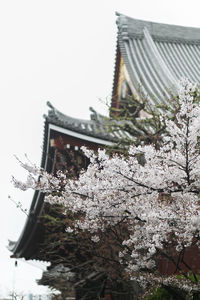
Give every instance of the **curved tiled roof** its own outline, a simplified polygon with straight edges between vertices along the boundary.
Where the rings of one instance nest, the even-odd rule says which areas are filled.
[[[82,134],[86,136],[93,137],[112,142],[117,142],[121,139],[124,139],[125,136],[130,137],[128,133],[117,130],[113,127],[113,131],[112,128],[111,122],[108,117],[103,116],[95,111],[94,109],[90,107],[90,111],[92,112],[90,116],[90,120],[79,119],[77,118],[73,118],[62,113],[58,110],[49,102],[46,103],[50,108],[47,117],[45,114],[46,121],[51,124],[53,124],[66,129]]]
[[[170,97],[171,92],[177,94],[177,82],[183,77],[188,77],[191,81],[199,83],[200,81],[200,28],[185,27],[181,26],[156,23],[134,19],[117,13],[118,37],[118,42],[121,54],[126,66],[129,75],[134,88],[138,93],[142,86],[143,92],[150,97],[152,104],[161,102]]]

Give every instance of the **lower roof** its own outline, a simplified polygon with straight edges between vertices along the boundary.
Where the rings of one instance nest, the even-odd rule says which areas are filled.
[[[118,141],[126,136],[130,138],[129,134],[124,131],[115,130],[114,125],[112,128],[112,122],[109,118],[97,113],[94,109],[90,107],[91,115],[89,120],[85,120],[77,118],[73,118],[67,115],[62,113],[58,110],[49,102],[46,103],[50,108],[47,116],[45,116],[46,120],[49,124],[56,125],[56,130],[61,131],[59,132],[67,133],[81,139],[93,142],[104,145],[113,143]]]

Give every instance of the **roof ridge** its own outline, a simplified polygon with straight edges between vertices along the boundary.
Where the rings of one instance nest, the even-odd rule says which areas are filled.
[[[184,28],[196,29],[200,30],[200,27],[188,26],[177,24],[173,24],[162,22],[153,21],[149,20],[144,20],[139,18],[135,18],[122,13],[116,11],[115,14],[118,17],[117,20],[120,18],[124,18],[122,19],[126,20],[124,19],[136,21],[144,23],[150,23],[158,25],[171,26],[169,27],[173,26],[172,27],[174,26],[179,27],[186,29]]]
[[[170,83],[170,85],[176,84],[174,85],[177,86],[177,81],[173,75],[170,71],[160,54],[147,28],[145,27],[143,31],[144,33],[144,37],[149,47],[149,49],[151,52],[155,60],[157,60],[158,64],[161,67],[160,70],[161,71],[164,73],[167,79]]]
[[[116,22],[118,26],[118,30],[124,34],[125,31],[127,31],[129,37],[132,34],[143,35],[142,31],[146,26],[152,36],[154,36],[158,39],[160,38],[170,40],[176,40],[176,42],[181,41],[187,42],[188,40],[193,43],[200,43],[200,28],[198,27],[193,27],[174,24],[161,23],[159,22],[143,20],[134,18],[128,16],[117,12],[117,14],[116,12],[117,18]]]
[[[59,118],[62,117],[64,118],[66,122],[71,123],[84,123],[89,124],[93,123],[93,121],[91,118],[90,120],[86,119],[82,119],[74,117],[72,117],[68,115],[63,113],[56,108],[55,107],[55,106],[50,103],[52,102],[47,101],[47,103],[46,103],[49,108],[51,108],[51,110],[49,110],[48,115],[44,115],[45,118],[49,118],[51,119],[52,112],[54,115],[55,116]]]

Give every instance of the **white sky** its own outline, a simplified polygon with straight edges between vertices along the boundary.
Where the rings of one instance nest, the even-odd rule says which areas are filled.
[[[15,201],[21,201],[25,207],[29,207],[34,192],[30,191],[25,193],[15,190],[10,182],[11,174],[23,180],[24,174],[12,155],[15,154],[23,159],[23,155],[27,153],[31,161],[40,164],[44,123],[43,114],[47,112],[46,101],[50,101],[59,110],[71,116],[82,118],[89,118],[89,105],[104,114],[107,108],[98,99],[106,100],[111,94],[113,80],[117,30],[115,10],[135,18],[158,22],[188,26],[200,27],[200,0],[169,0],[165,1],[159,0],[51,0],[0,0],[0,93],[1,115],[0,119],[1,133],[1,144],[0,203],[0,296],[12,290],[14,283],[16,291],[23,292],[42,293],[47,290],[36,286],[35,279],[41,277],[41,270],[35,267],[31,267],[26,263],[20,261],[18,267],[14,269],[14,261],[9,258],[10,253],[6,249],[7,239],[16,240],[22,229],[25,221],[25,216],[12,202],[7,199],[10,194]]]

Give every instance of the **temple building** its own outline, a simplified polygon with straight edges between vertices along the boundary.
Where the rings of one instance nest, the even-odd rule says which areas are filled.
[[[200,83],[200,28],[195,28],[164,24],[139,20],[117,13],[117,22],[118,30],[116,56],[111,107],[116,109],[120,107],[120,102],[128,96],[134,95],[139,100],[142,94],[149,98],[150,103],[153,105],[161,103],[169,103],[171,95],[177,95],[178,82],[182,77],[186,77],[195,82]],[[111,130],[113,126],[108,126],[109,120],[91,109],[91,120],[83,120],[70,117],[58,111],[52,104],[48,103],[50,109],[47,116],[44,116],[45,121],[44,130],[44,137],[41,167],[48,172],[54,172],[67,168],[73,174],[78,174],[80,168],[86,168],[89,163],[79,148],[84,145],[91,149],[97,150],[100,147],[110,146],[119,141],[125,134],[131,138],[128,132]],[[37,191],[34,195],[28,216],[22,232],[18,240],[9,244],[9,248],[12,253],[12,257],[30,259],[45,260],[38,249],[44,238],[45,231],[41,223],[38,221],[44,210],[44,194]],[[48,278],[48,274],[44,275]]]

